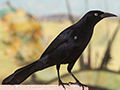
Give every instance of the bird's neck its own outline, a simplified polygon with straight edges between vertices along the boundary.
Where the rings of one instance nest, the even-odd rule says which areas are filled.
[[[91,22],[87,22],[86,20],[82,19],[81,19],[73,25],[75,26],[75,27],[86,30],[92,30],[93,31],[95,24]]]

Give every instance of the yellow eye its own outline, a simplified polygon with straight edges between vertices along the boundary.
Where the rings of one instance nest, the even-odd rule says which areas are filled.
[[[94,16],[98,16],[98,13],[94,13]]]

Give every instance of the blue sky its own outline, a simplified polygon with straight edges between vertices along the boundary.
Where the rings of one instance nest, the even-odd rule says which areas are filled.
[[[11,3],[12,5],[17,8],[22,8],[26,11],[34,15],[38,15],[42,16],[46,15],[59,14],[63,14],[63,13],[67,14],[66,3],[65,5],[65,0],[4,0],[0,0],[0,7],[3,6],[7,5],[6,4],[6,1],[12,2]],[[120,14],[120,0],[68,0],[70,1],[71,8],[72,10],[72,14],[77,15],[86,13],[89,10],[94,10],[96,9],[104,11],[108,11],[116,14]],[[89,9],[86,9],[85,5],[86,7],[86,5],[85,1],[88,1],[88,6],[87,8]],[[103,3],[106,2],[107,2],[107,4]],[[106,7],[107,6],[109,7]]]

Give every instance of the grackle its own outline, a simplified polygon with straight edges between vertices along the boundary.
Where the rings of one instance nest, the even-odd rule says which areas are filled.
[[[102,11],[97,10],[93,10],[86,13],[79,21],[67,28],[58,35],[47,48],[38,60],[28,65],[17,70],[12,74],[3,80],[2,84],[19,84],[23,82],[26,79],[32,74],[37,71],[42,70],[51,66],[56,65],[57,72],[58,76],[58,81],[60,86],[61,84],[65,90],[65,86],[64,85],[74,84],[78,84],[78,85],[83,87],[83,90],[84,90],[84,86],[87,86],[83,84],[73,75],[73,74],[71,71],[76,61],[82,53],[88,44],[91,38],[93,33],[94,27],[98,22],[104,18],[109,17],[115,17],[117,16],[111,13],[107,13]],[[70,74],[75,80],[77,82],[73,83],[71,82],[67,83],[63,83],[60,78],[60,72],[59,74],[60,65],[63,64],[68,64],[68,65],[67,69]]]

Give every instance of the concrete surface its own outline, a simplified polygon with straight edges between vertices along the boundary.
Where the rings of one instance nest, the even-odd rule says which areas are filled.
[[[55,85],[0,85],[0,90],[63,90],[65,89],[61,86]],[[66,90],[82,90],[82,87],[80,87],[77,85],[72,85],[68,86],[64,86],[66,87]],[[84,90],[88,90],[87,86],[86,88],[85,86]]]

